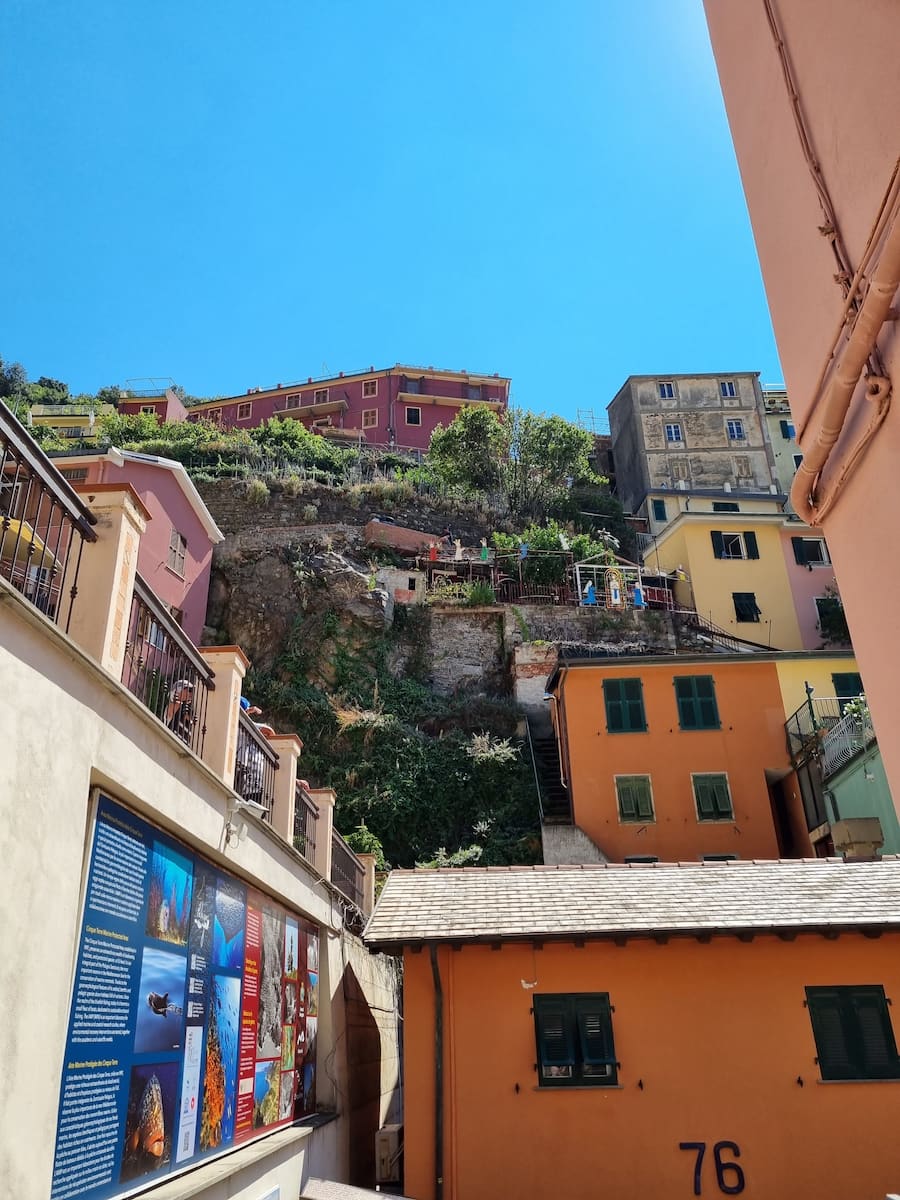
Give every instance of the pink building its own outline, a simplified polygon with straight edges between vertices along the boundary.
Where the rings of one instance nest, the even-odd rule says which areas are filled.
[[[820,528],[827,537],[892,792],[900,796],[900,740],[888,736],[897,717],[896,681],[900,673],[900,607],[893,601],[900,586],[900,562],[893,553],[900,488],[900,409],[891,394],[894,380],[900,378],[900,332],[895,318],[900,274],[900,176],[897,165],[900,118],[900,6],[893,0],[868,0],[862,5],[839,0],[761,0],[757,3],[704,0],[711,38],[763,273],[802,461],[791,493],[800,518]]]
[[[305,383],[250,389],[243,395],[211,401],[186,410],[188,421],[204,417],[218,422],[227,428],[254,428],[273,416],[298,420],[311,430],[346,441],[364,440],[370,443],[420,451],[427,450],[433,430],[439,425],[448,425],[462,407],[481,406],[501,412],[507,408],[510,380],[495,374],[490,376],[397,365],[388,368],[318,379],[309,378]]]
[[[178,422],[186,419],[188,411],[175,391],[168,387],[162,391],[158,389],[140,390],[122,390],[116,411],[121,415],[136,415],[140,414],[155,415],[160,422]]]
[[[827,545],[819,530],[792,520],[783,529],[782,542],[788,577],[798,621],[803,649],[818,650],[823,647],[823,637],[820,626],[823,610],[836,603],[836,580]]]
[[[163,603],[195,644],[199,644],[206,613],[213,547],[223,540],[223,536],[182,465],[174,460],[112,449],[104,453],[54,456],[54,462],[64,478],[77,485],[130,484],[141,498],[150,518],[140,542],[137,569],[139,574]],[[90,495],[81,489],[85,502],[90,505]]]

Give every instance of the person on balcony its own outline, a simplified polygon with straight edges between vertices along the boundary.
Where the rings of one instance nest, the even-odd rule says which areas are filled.
[[[189,742],[194,722],[193,701],[194,684],[189,680],[183,679],[178,681],[173,685],[169,695],[165,713],[165,723],[183,742]]]

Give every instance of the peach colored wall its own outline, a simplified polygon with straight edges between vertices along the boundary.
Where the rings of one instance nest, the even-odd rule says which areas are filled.
[[[212,545],[205,529],[171,471],[161,467],[129,461],[121,468],[105,458],[85,464],[88,471],[87,482],[128,482],[135,488],[150,513],[150,519],[140,544],[137,570],[163,603],[183,610],[183,629],[195,643],[199,643],[205,619],[212,559]],[[183,578],[168,567],[169,542],[173,524],[186,539],[187,545]]]
[[[808,414],[819,374],[830,349],[843,305],[830,244],[819,231],[824,217],[799,143],[764,5],[705,0],[705,7],[793,413],[799,426]],[[897,158],[897,131],[900,126],[900,7],[892,0],[867,0],[863,5],[837,0],[774,0],[813,145],[854,270],[858,264]],[[900,412],[895,398],[890,413],[823,523],[877,730],[890,730],[896,719],[896,679],[900,671],[900,607],[873,599],[873,579],[880,597],[893,597],[900,586],[900,561],[888,551],[896,540],[896,514],[900,493]],[[895,323],[884,328],[877,343],[888,375],[900,380],[900,338]],[[900,796],[900,741],[884,737],[879,740],[893,793]],[[867,415],[867,405],[858,388],[850,410],[848,431],[853,437]],[[846,435],[838,442],[836,466],[846,459],[849,444]]]
[[[680,665],[677,660],[661,664],[577,667],[564,672],[561,691],[568,736],[568,755],[575,822],[613,862],[631,855],[654,855],[665,861],[697,860],[702,854],[735,854],[742,858],[773,858],[779,855],[765,771],[789,769],[783,725],[785,719],[777,674],[773,662],[718,662],[711,656],[708,662]],[[713,675],[721,729],[681,731],[672,678],[677,676]],[[607,733],[603,679],[642,678],[647,733]],[[727,773],[734,812],[734,821],[698,822],[691,780],[691,772]],[[656,820],[652,824],[619,821],[615,775],[650,775]]]
[[[439,950],[445,1017],[445,1103],[444,1196],[447,1200],[495,1200],[498,1195],[593,1200],[603,1196],[691,1200],[695,1154],[678,1149],[680,1142],[707,1142],[701,1195],[718,1196],[712,1146],[723,1140],[738,1144],[747,1197],[807,1197],[826,1200],[882,1196],[897,1186],[895,1114],[900,1097],[900,1082],[820,1084],[804,988],[810,985],[882,983],[888,996],[900,996],[900,934],[873,940],[847,934],[834,941],[805,935],[790,943],[762,936],[747,944],[730,938],[625,943],[548,944],[540,951],[522,943]],[[534,993],[609,992],[619,1076],[619,1088],[538,1089],[532,1006]],[[433,985],[428,950],[404,955],[405,1194],[419,1200],[434,1200],[434,1068]]]
[[[810,650],[822,649],[823,639],[818,626],[818,617],[815,601],[816,597],[824,597],[829,589],[834,590],[836,582],[833,565],[812,565],[811,569],[796,562],[791,537],[821,538],[821,530],[802,526],[798,528],[789,528],[782,531],[782,542],[788,579],[797,616],[803,648]]]

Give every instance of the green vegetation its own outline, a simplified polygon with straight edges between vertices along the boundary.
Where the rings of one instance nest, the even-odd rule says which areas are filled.
[[[615,556],[611,546],[604,541],[597,541],[587,533],[570,534],[555,520],[549,519],[542,524],[532,523],[518,535],[495,532],[492,541],[499,554],[506,554],[519,561],[521,545],[526,544],[529,552],[521,562],[522,579],[528,582],[542,584],[552,584],[565,582],[567,563],[566,549],[570,551],[577,562],[593,558],[599,563],[614,563]]]

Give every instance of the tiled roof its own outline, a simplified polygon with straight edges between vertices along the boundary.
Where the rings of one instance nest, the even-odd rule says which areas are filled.
[[[726,932],[900,926],[900,856],[890,856],[875,862],[845,862],[839,859],[818,860],[744,861],[672,864],[400,870],[391,873],[363,936],[373,947],[434,940],[457,942],[525,938],[603,937]]]

